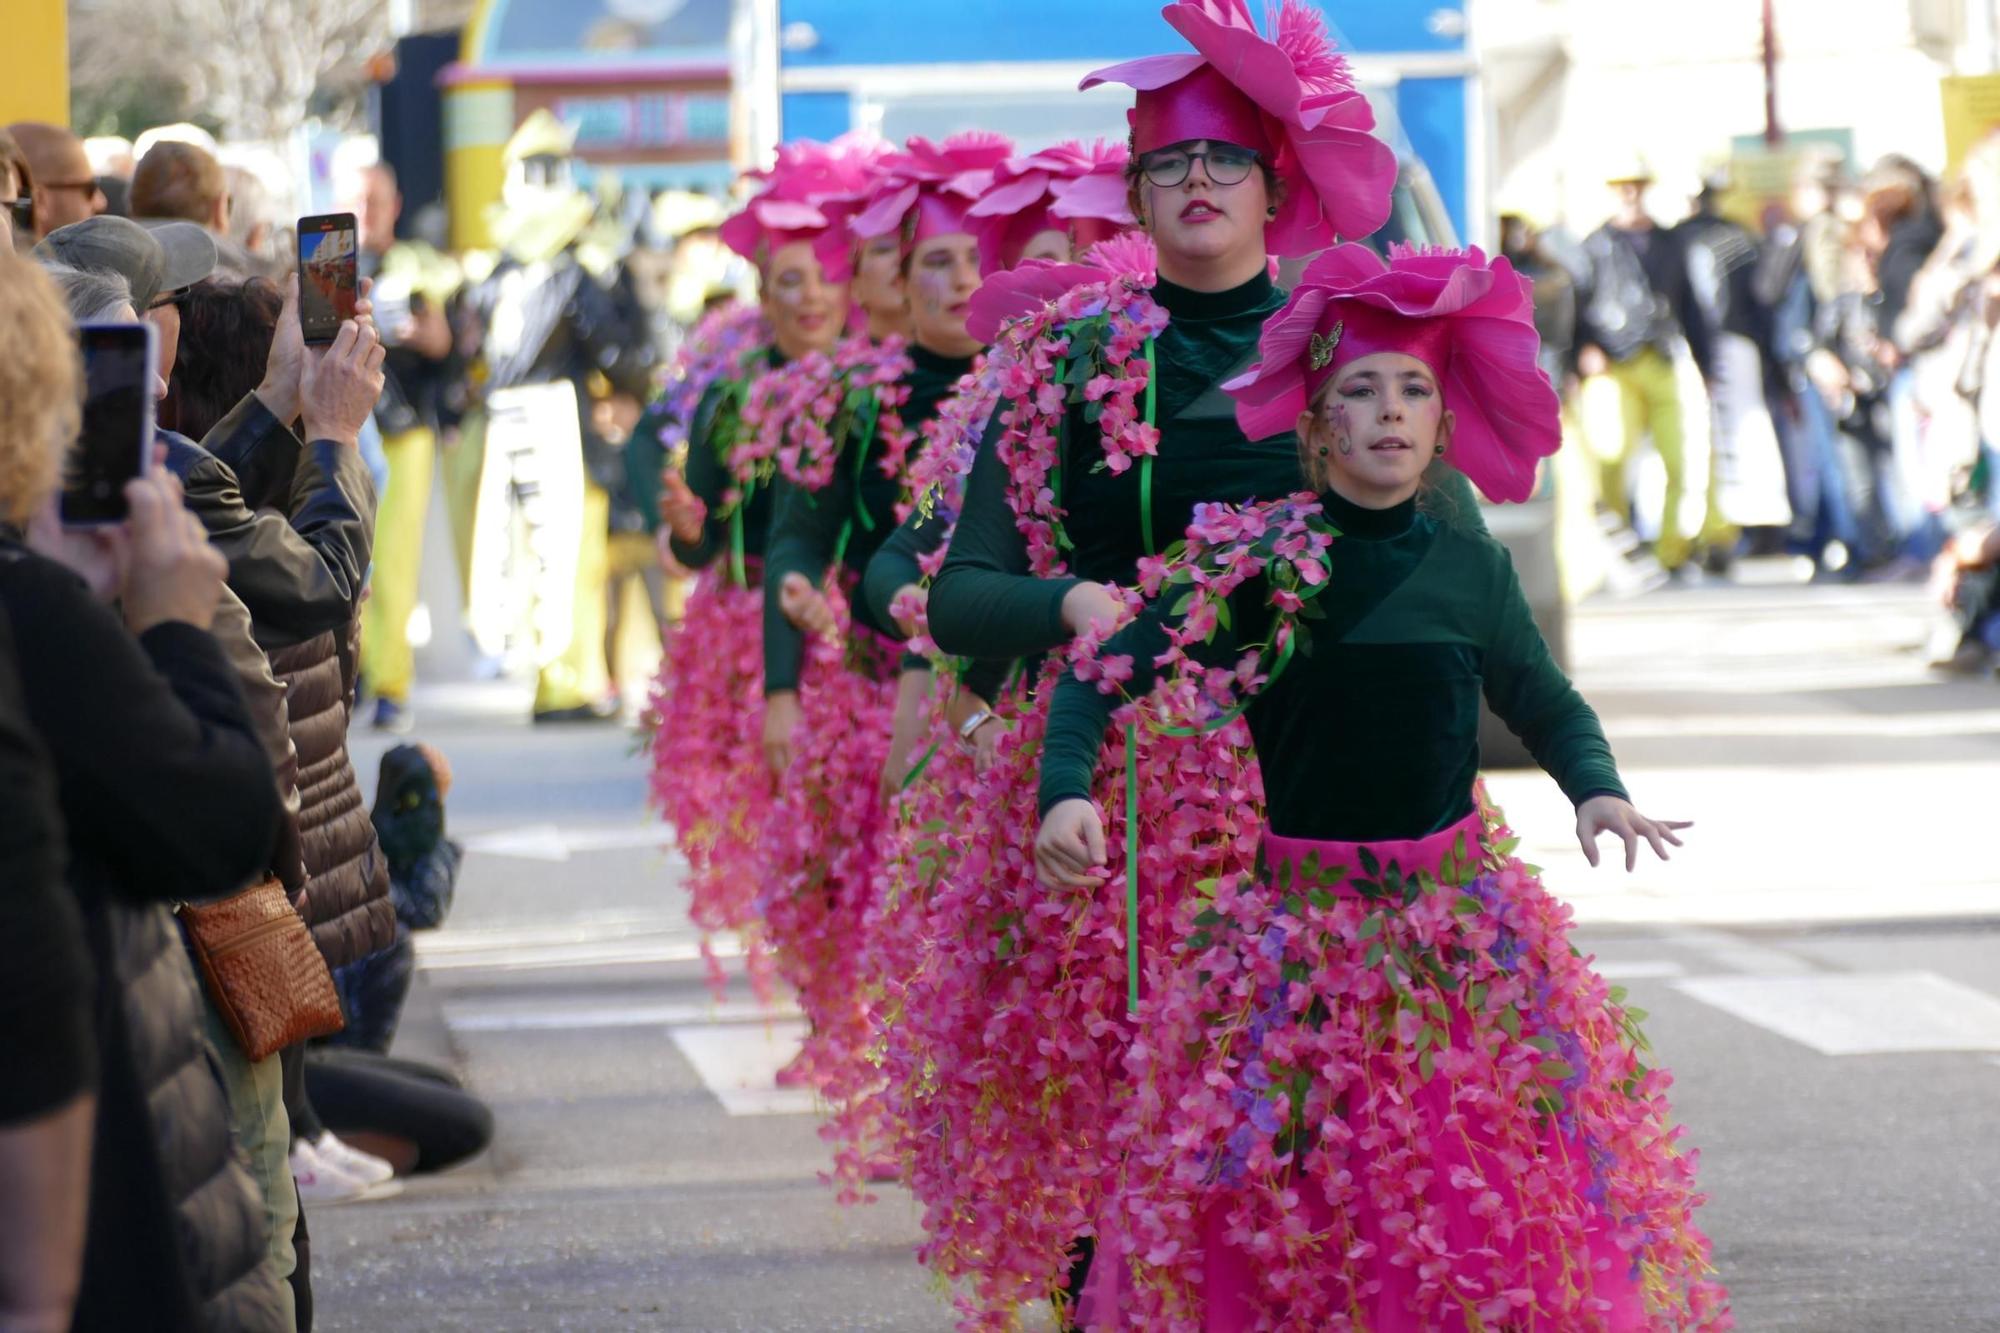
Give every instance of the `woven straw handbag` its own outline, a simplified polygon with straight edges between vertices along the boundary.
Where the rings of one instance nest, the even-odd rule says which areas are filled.
[[[301,1041],[338,1032],[345,1024],[331,974],[305,923],[293,907],[280,881],[273,877],[232,897],[205,904],[181,904],[177,910],[215,1006],[246,1056],[253,1063]]]

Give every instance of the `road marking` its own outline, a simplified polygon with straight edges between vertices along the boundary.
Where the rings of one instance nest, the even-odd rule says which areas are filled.
[[[575,853],[648,847],[670,850],[675,846],[673,829],[656,821],[642,824],[604,827],[564,827],[549,823],[531,824],[469,835],[464,841],[467,851],[557,863],[568,862]]]
[[[2000,734],[2000,709],[1881,715],[1857,713],[1751,713],[1647,715],[1629,714],[1607,716],[1603,725],[1611,740],[1698,737],[1853,739],[1911,739]]]
[[[1605,979],[1614,980],[1673,978],[1685,975],[1686,968],[1676,961],[1664,959],[1597,959],[1591,963],[1592,970]]]
[[[1677,989],[1733,1015],[1827,1055],[1962,1051],[2000,1051],[2000,999],[1928,971],[1881,973],[1821,973],[1805,976],[1738,976],[1690,978],[1673,983]]]
[[[807,1029],[803,1021],[788,1021],[759,1029],[736,1025],[709,1024],[675,1027],[670,1037],[729,1116],[812,1114],[816,1109],[816,1094],[810,1089],[782,1089],[775,1086],[775,1074],[796,1054]]]
[[[682,1025],[703,1023],[738,1026],[793,1021],[800,1017],[796,1006],[769,1008],[751,1005],[681,1003],[616,1006],[531,1007],[445,1004],[445,1022],[455,1032],[487,1032],[552,1031]]]
[[[1668,932],[1664,938],[1670,943],[1693,950],[1714,963],[1735,972],[1764,976],[1806,974],[1815,970],[1809,962],[1788,952],[1759,945],[1722,931],[1693,927],[1685,927]]]

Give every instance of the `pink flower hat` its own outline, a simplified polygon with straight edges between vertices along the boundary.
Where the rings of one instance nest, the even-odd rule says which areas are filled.
[[[901,229],[906,248],[936,235],[972,231],[967,212],[991,184],[995,171],[1014,154],[1013,142],[1004,136],[982,130],[957,133],[935,143],[920,136],[909,138],[903,151],[890,156],[881,163],[882,177],[868,201],[853,217],[850,226],[855,236],[867,239]]]
[[[785,244],[810,240],[827,280],[844,283],[851,275],[851,240],[842,224],[841,201],[850,200],[867,189],[871,170],[867,154],[851,145],[835,146],[802,139],[779,146],[774,166],[744,174],[765,184],[763,190],[719,228],[722,239],[734,252],[759,263]]]
[[[1322,15],[1296,0],[1286,0],[1273,17],[1271,36],[1260,34],[1244,0],[1178,0],[1162,9],[1164,19],[1195,48],[1192,54],[1148,56],[1095,71],[1081,82],[1082,90],[1113,81],[1136,89],[1135,105],[1127,112],[1133,156],[1192,140],[1222,141],[1258,151],[1285,183],[1285,195],[1266,230],[1267,246],[1274,255],[1303,257],[1344,238],[1359,239],[1376,231],[1388,218],[1398,168],[1393,151],[1373,135],[1374,113],[1325,31]]]
[[[996,169],[991,183],[967,212],[980,242],[982,272],[990,274],[1017,264],[1028,243],[1042,231],[1060,230],[1069,234],[1077,253],[1133,224],[1124,177],[1127,155],[1124,146],[1068,141],[1029,155],[1011,158]]]

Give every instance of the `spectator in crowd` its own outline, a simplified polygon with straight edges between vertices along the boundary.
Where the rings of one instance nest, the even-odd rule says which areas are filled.
[[[232,206],[228,175],[213,153],[197,144],[172,139],[153,144],[138,164],[131,181],[129,200],[131,217],[141,220],[176,220],[192,223],[207,231],[216,244],[219,267],[239,276],[250,276],[257,268],[247,251],[230,234]]]
[[[265,1203],[265,1240],[274,1273],[288,1284],[296,1266],[293,1239],[298,1217],[297,1191],[289,1169],[290,1130],[283,1102],[283,1072],[276,1054],[251,1062],[205,987],[201,997],[206,1034],[217,1055],[229,1103],[232,1126]],[[263,652],[255,641],[249,611],[228,587],[224,587],[210,631],[232,667],[257,734],[273,767],[284,813],[268,872],[295,895],[303,889],[305,873],[298,821],[297,755],[290,738],[285,687],[273,675]],[[64,294],[72,316],[78,322],[132,322],[135,318],[126,279],[108,270],[83,271],[53,265],[48,270]],[[296,1304],[289,1284],[280,1290],[289,1319]]]
[[[1943,225],[1932,179],[1909,159],[1893,154],[1877,164],[1862,182],[1863,214],[1855,237],[1868,264],[1867,320],[1872,324],[1871,356],[1886,374],[1885,396],[1890,464],[1883,472],[1884,506],[1904,555],[1913,569],[1937,550],[1939,530],[1925,498],[1924,429],[1912,359],[1919,347],[1899,342],[1897,333],[1917,280],[1943,236]]]
[[[31,177],[26,159],[18,144],[6,130],[0,128],[0,252],[13,252],[16,233],[27,235],[31,229],[32,195]]]
[[[385,346],[385,389],[375,415],[389,472],[377,516],[371,591],[362,619],[362,670],[368,693],[374,697],[372,725],[379,730],[402,734],[411,728],[410,693],[414,667],[407,629],[416,604],[425,526],[440,434],[455,422],[462,406],[462,371],[452,321],[461,279],[457,265],[428,245],[396,238],[402,202],[393,167],[377,161],[354,172],[346,205],[357,216],[360,272],[371,279]]]
[[[1629,464],[1643,437],[1649,437],[1666,470],[1667,482],[1656,555],[1670,575],[1684,569],[1697,546],[1722,536],[1712,509],[1696,534],[1684,533],[1681,511],[1686,482],[1685,434],[1675,362],[1681,347],[1689,342],[1698,366],[1708,357],[1704,327],[1683,322],[1689,302],[1687,263],[1676,235],[1655,223],[1645,204],[1654,174],[1637,154],[1607,174],[1616,202],[1614,215],[1587,237],[1577,287],[1577,367],[1582,380],[1581,409],[1585,433],[1601,467],[1601,502],[1629,526],[1631,521]]]
[[[246,276],[278,277],[289,272],[290,263],[278,250],[279,226],[269,192],[256,173],[241,165],[227,164],[224,168],[229,203],[226,239],[244,258]]]
[[[1790,512],[1783,484],[1782,454],[1768,413],[1766,368],[1761,349],[1768,341],[1768,310],[1758,299],[1754,285],[1761,240],[1750,229],[1720,211],[1731,181],[1726,167],[1705,172],[1688,217],[1672,228],[1688,264],[1686,322],[1700,327],[1690,344],[1702,350],[1697,364],[1710,405],[1711,444],[1707,496],[1714,519],[1705,558],[1711,572],[1725,573],[1733,556],[1737,525],[1755,528],[1751,549],[1760,555],[1780,552]]]
[[[346,743],[354,690],[359,598],[321,599],[316,565],[340,564],[339,587],[355,589],[368,555],[373,499],[357,449],[358,435],[381,393],[383,352],[368,321],[355,324],[324,351],[302,347],[293,297],[264,282],[223,280],[197,285],[183,302],[185,347],[176,376],[177,421],[185,429],[216,432],[232,404],[281,398],[273,383],[285,366],[299,367],[296,409],[313,444],[303,449],[290,431],[265,433],[233,457],[241,487],[233,502],[270,515],[276,505],[291,513],[291,539],[313,553],[272,562],[271,578],[281,585],[289,568],[309,571],[297,592],[322,618],[309,636],[258,618],[257,631],[275,673],[286,687],[291,731],[302,771],[317,775],[299,810],[308,880],[298,904],[330,968],[337,969],[393,944],[396,930],[386,864],[362,802]],[[294,1132],[293,1168],[306,1203],[355,1197],[388,1180],[389,1165],[350,1148],[316,1116],[300,1058],[288,1101]],[[177,436],[169,440],[169,461],[185,460],[192,491],[204,476],[231,476],[227,464]],[[322,507],[363,522],[321,551],[314,510]],[[229,551],[237,521],[219,521],[211,533]],[[279,421],[295,415],[291,401],[271,409]]]
[[[29,228],[31,240],[38,240],[59,228],[103,213],[107,205],[79,138],[66,129],[39,122],[21,121],[7,127],[25,157],[32,179],[32,209]]]
[[[0,1328],[19,1333],[62,1333],[70,1327],[82,1265],[98,1052],[90,1016],[91,978],[81,919],[65,885],[64,836],[51,764],[26,715],[10,623],[0,614],[0,808],[8,815],[0,825],[0,1087]],[[25,512],[7,512],[6,522],[25,520]],[[8,494],[25,497],[27,492],[10,486]]]
[[[76,360],[69,323],[50,280],[21,258],[0,258],[0,324],[9,345],[0,359],[0,507],[29,521],[0,535],[0,610],[37,632],[17,645],[24,710],[54,764],[73,889],[84,915],[96,987],[91,1010],[100,1069],[83,1271],[74,1328],[279,1331],[288,1327],[279,1284],[262,1246],[262,1200],[232,1147],[226,1098],[200,1027],[198,987],[166,905],[232,894],[259,873],[270,853],[279,812],[275,783],[227,664],[210,633],[226,566],[184,510],[177,481],[156,472],[127,485],[130,518],[110,531],[65,530],[56,516],[55,479],[76,426]]]
[[[314,1105],[338,1134],[392,1162],[399,1173],[437,1171],[481,1152],[492,1137],[492,1113],[446,1069],[388,1055],[416,965],[411,933],[440,926],[451,907],[463,849],[445,835],[445,800],[450,788],[451,770],[441,754],[428,745],[398,745],[382,756],[372,817],[390,867],[391,893],[399,919],[395,945],[341,969],[337,977],[349,1026],[309,1056],[306,1076]]]

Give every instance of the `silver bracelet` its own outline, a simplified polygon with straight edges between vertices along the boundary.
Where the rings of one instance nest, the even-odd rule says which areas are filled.
[[[980,709],[970,716],[958,727],[958,739],[962,747],[970,748],[978,729],[986,723],[993,720],[995,715],[988,709]]]

